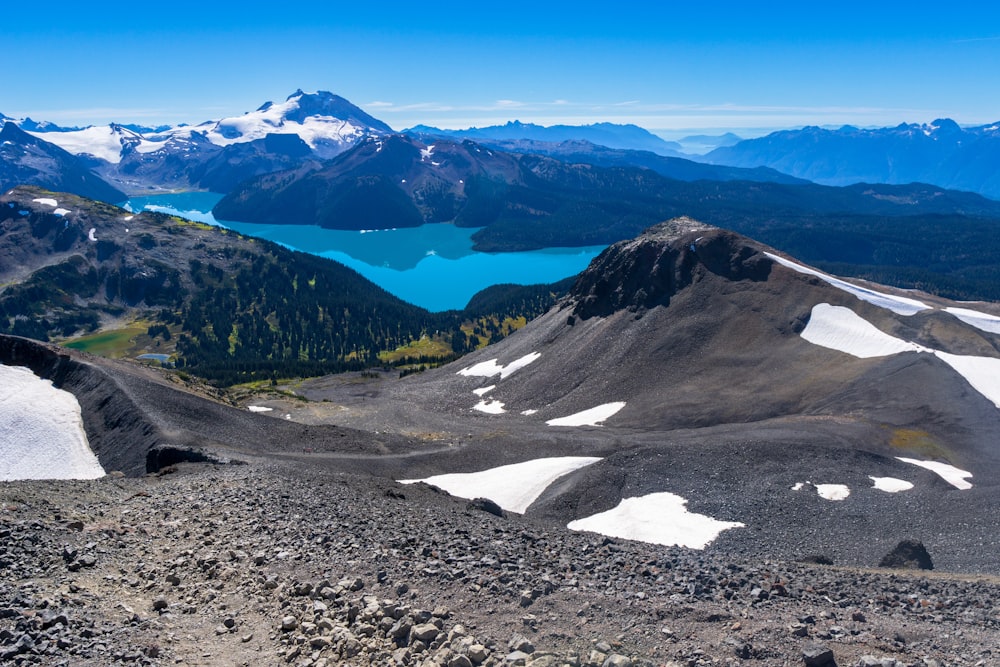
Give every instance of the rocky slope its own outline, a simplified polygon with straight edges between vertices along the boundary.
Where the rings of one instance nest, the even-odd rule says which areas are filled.
[[[903,341],[958,355],[986,369],[999,358],[997,334],[972,326],[945,309],[956,305],[926,298],[927,308],[905,316],[870,301],[874,288],[852,292],[784,264],[765,247],[738,235],[681,219],[609,248],[579,278],[567,301],[507,339],[447,366],[398,383],[373,383],[359,403],[360,388],[317,381],[295,388],[306,396],[344,406],[343,423],[371,429],[437,433],[440,442],[473,444],[410,462],[410,478],[473,471],[548,456],[590,456],[602,459],[561,478],[527,508],[527,515],[567,522],[613,509],[624,499],[668,491],[687,499],[690,511],[747,527],[723,531],[714,544],[728,552],[795,559],[822,552],[840,563],[872,567],[896,541],[918,536],[946,569],[988,572],[999,566],[991,536],[998,531],[996,482],[1000,461],[993,444],[1000,435],[996,392],[981,393],[940,354],[910,350],[863,358],[807,340],[810,322],[820,327],[824,308]],[[963,490],[901,458],[946,463],[970,474],[972,487]],[[900,479],[914,486],[905,492],[889,493],[874,486],[875,478]],[[824,485],[846,489],[847,498],[835,501],[819,494]],[[596,409],[604,417],[575,421],[566,419]]]
[[[126,195],[93,173],[83,161],[58,146],[28,134],[12,122],[7,121],[0,130],[0,191],[5,191],[19,185],[32,185],[55,191],[63,191],[109,203],[121,203],[126,199]]]
[[[900,572],[855,570],[717,556],[603,538],[509,516],[500,518],[428,489],[294,467],[258,463],[234,468],[183,464],[174,473],[135,479],[111,477],[93,482],[23,482],[0,484],[0,660],[8,664],[87,665],[323,665],[572,666],[593,667],[727,665],[731,664],[924,667],[994,664],[1000,631],[994,603],[1000,588],[995,580]]]
[[[444,368],[407,378],[376,374],[327,377],[258,394],[217,394],[167,371],[93,357],[20,339],[0,337],[0,362],[26,365],[78,396],[87,432],[106,470],[125,470],[97,481],[19,482],[0,484],[0,660],[23,664],[349,664],[621,667],[731,664],[918,667],[994,664],[999,637],[996,535],[1000,534],[995,444],[1000,422],[989,385],[955,371],[935,349],[990,367],[1000,355],[990,313],[973,318],[942,300],[840,282],[792,263],[759,243],[689,219],[678,219],[608,249],[581,275],[566,302],[502,341]],[[613,508],[623,500],[667,492],[682,497],[691,513],[740,524],[722,532],[700,549],[660,545],[566,529],[567,523]],[[395,482],[561,456],[599,458],[541,488],[520,516],[487,499],[461,500],[431,485]],[[809,338],[826,316],[823,303],[905,342],[902,348],[858,326],[839,342]],[[950,463],[971,473],[964,488],[899,457]],[[889,345],[891,353],[863,358],[830,348],[859,342]],[[566,416],[613,402],[619,409],[571,427]],[[888,563],[922,564],[947,573],[887,571]],[[646,514],[646,525],[674,526],[675,514]],[[892,494],[872,481],[887,478],[913,485]],[[517,488],[527,482],[511,473],[502,487]]]

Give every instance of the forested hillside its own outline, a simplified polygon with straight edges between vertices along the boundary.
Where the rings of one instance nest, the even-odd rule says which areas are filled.
[[[121,209],[65,194],[55,194],[32,188],[17,188],[0,199],[0,258],[0,332],[47,340],[61,340],[91,350],[89,334],[101,332],[101,342],[117,333],[122,339],[115,351],[122,357],[149,350],[168,357],[170,363],[222,384],[320,374],[389,364],[401,366],[438,363],[499,338],[547,309],[557,296],[552,287],[496,287],[466,310],[434,314],[396,298],[347,267],[320,257],[292,251],[279,245],[161,214],[146,212],[134,216]],[[436,341],[430,349],[419,341]]]

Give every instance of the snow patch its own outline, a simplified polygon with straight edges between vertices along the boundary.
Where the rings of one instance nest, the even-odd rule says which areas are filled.
[[[535,409],[528,409],[521,412],[522,415],[529,416],[536,414],[538,411]]]
[[[71,213],[72,211],[68,209],[62,208],[57,208],[53,211],[54,215],[61,216],[61,217]]]
[[[817,277],[831,285],[852,294],[859,299],[905,316],[912,315],[923,310],[931,309],[929,305],[917,300],[888,294],[861,287],[776,255],[772,253],[764,252],[768,257],[782,265],[801,273]]]
[[[50,198],[37,198],[32,200],[35,204],[36,203],[43,205],[50,206],[54,208],[58,206],[58,201],[54,199]]]
[[[973,388],[1000,408],[1000,359],[991,357],[956,355],[934,350],[934,354],[966,379]]]
[[[1000,334],[1000,317],[993,315],[969,309],[952,307],[944,308],[944,310],[964,322],[983,331]]]
[[[501,380],[507,377],[516,371],[526,366],[540,358],[541,354],[537,352],[533,352],[518,359],[505,366],[499,365],[496,358],[465,368],[456,373],[460,375],[475,377],[491,377],[495,375],[499,375]]]
[[[257,406],[251,405],[246,408],[251,412],[257,413],[261,413],[273,411],[273,408],[264,406]]]
[[[961,490],[972,489],[972,484],[965,479],[973,476],[971,472],[965,471],[945,463],[932,461],[924,461],[910,458],[900,457],[895,457],[900,461],[921,467],[931,471],[937,474],[943,479],[955,487]]]
[[[909,351],[924,352],[929,350],[920,346],[886,334],[848,308],[824,303],[814,305],[808,324],[800,334],[802,338],[814,344],[846,353],[861,358],[881,357]]]
[[[489,414],[502,414],[506,412],[503,407],[505,403],[498,401],[487,401],[483,400],[476,404],[472,409]]]
[[[497,387],[495,384],[484,387],[478,388],[473,390],[473,393],[481,397],[488,393]]]
[[[624,498],[615,508],[581,519],[569,522],[567,527],[572,530],[585,530],[609,536],[635,540],[667,546],[681,546],[696,549],[703,549],[714,540],[724,530],[746,526],[740,522],[720,521],[708,516],[689,512],[686,507],[687,500],[670,492],[658,492],[639,497]]]
[[[40,379],[25,367],[0,365],[0,481],[24,479],[96,479],[104,476],[105,472],[90,447],[83,427],[80,404],[71,393],[54,388],[50,381]]]
[[[791,491],[799,491],[809,486],[815,488],[818,495],[827,500],[838,501],[846,499],[850,494],[850,490],[847,485],[839,484],[814,484],[809,481],[797,483],[791,487]]]
[[[471,473],[453,473],[412,480],[398,480],[405,485],[423,481],[438,487],[455,496],[469,499],[483,497],[492,500],[505,510],[522,513],[557,479],[571,472],[601,460],[597,457],[551,457],[522,462]]]
[[[624,408],[626,404],[625,402],[614,402],[603,404],[565,417],[549,420],[545,423],[551,426],[599,426],[603,422]]]
[[[909,490],[914,487],[913,483],[896,478],[888,477],[882,477],[868,476],[873,482],[873,488],[889,493],[895,493]]]
[[[96,232],[96,228],[91,228],[88,233],[88,238],[91,242],[95,242],[99,239],[97,239],[95,234]]]
[[[828,500],[835,501],[845,500],[850,494],[850,490],[848,486],[843,484],[816,484],[817,494],[821,497]]]

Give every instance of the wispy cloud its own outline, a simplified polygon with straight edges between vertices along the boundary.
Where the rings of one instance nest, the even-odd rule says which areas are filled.
[[[952,41],[952,43],[960,44],[963,43],[988,42],[991,41],[1000,41],[1000,35],[996,36],[989,36],[969,38],[957,39]]]

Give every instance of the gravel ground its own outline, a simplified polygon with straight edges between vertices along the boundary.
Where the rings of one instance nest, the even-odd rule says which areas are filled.
[[[259,461],[241,466],[182,465],[158,475],[132,479],[114,476],[95,481],[5,483],[0,491],[0,662],[12,664],[365,665],[558,665],[620,667],[631,665],[996,665],[999,660],[998,579],[910,571],[865,570],[732,557],[605,538],[514,515],[498,517],[424,485],[403,486],[384,480]]]

